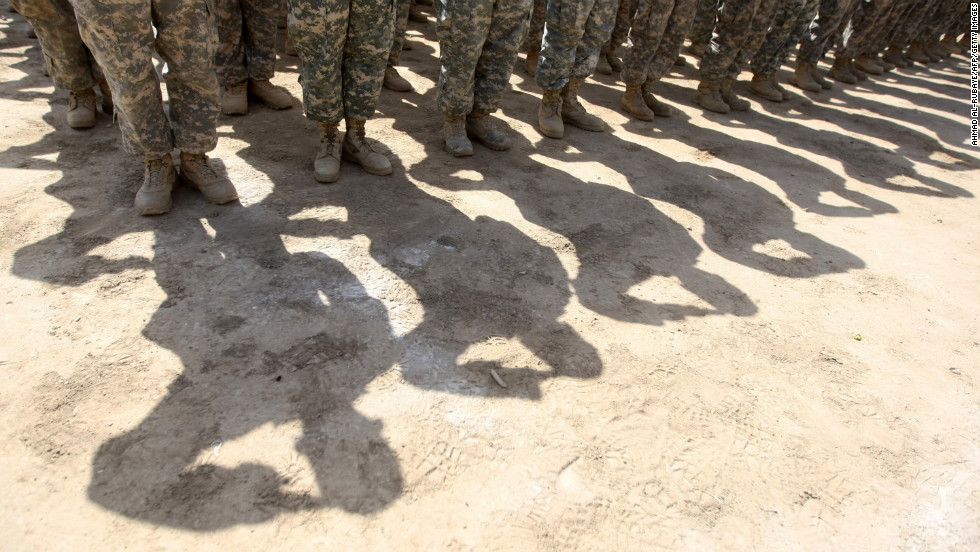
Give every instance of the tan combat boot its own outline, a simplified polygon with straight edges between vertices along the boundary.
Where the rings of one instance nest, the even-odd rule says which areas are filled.
[[[609,64],[614,72],[621,72],[623,69],[623,64],[622,60],[617,53],[618,47],[612,47],[606,57]]]
[[[621,101],[622,107],[629,113],[640,120],[647,121],[651,121],[655,119],[655,114],[649,107],[644,100],[640,84],[628,84],[627,82],[625,91]]]
[[[539,59],[540,50],[535,50],[527,53],[524,64],[525,70],[533,77],[535,74]]]
[[[102,96],[101,106],[103,113],[111,116],[114,112],[114,107],[111,90],[106,80],[102,79],[98,83]]]
[[[805,91],[814,92],[819,92],[823,89],[819,83],[813,78],[812,70],[815,65],[804,62],[799,62],[795,70],[793,75],[790,79],[790,83]]]
[[[508,150],[511,146],[510,140],[506,134],[495,127],[496,121],[492,118],[488,112],[478,111],[473,111],[466,118],[466,132],[486,147],[493,150],[501,151]]]
[[[395,67],[387,65],[384,72],[383,85],[387,89],[398,92],[410,92],[414,91],[413,85],[399,74]]]
[[[287,31],[285,38],[284,45],[284,53],[286,56],[295,57],[299,55],[292,40],[290,36]]]
[[[823,89],[828,90],[833,88],[833,83],[824,76],[819,69],[815,63],[811,67],[810,74],[813,80],[823,88]]]
[[[210,161],[205,154],[194,154],[186,152],[180,152],[180,180],[183,185],[199,190],[206,201],[215,204],[226,204],[239,198],[234,186],[224,175],[220,174],[211,166]]]
[[[610,64],[607,57],[609,52],[603,47],[599,55],[596,66],[595,71],[597,73],[606,75],[610,75],[613,73],[613,69]]]
[[[346,119],[347,131],[343,142],[342,155],[345,160],[360,164],[365,171],[374,175],[389,175],[393,171],[389,160],[383,155],[375,151],[365,137],[365,119]]]
[[[738,97],[733,88],[735,79],[729,77],[724,80],[721,87],[721,97],[729,106],[732,110],[739,111],[748,111],[751,107],[751,103],[745,99]]]
[[[320,145],[314,161],[314,175],[317,182],[326,183],[333,183],[339,179],[341,163],[341,137],[338,128],[339,123],[325,123],[318,123],[320,134]]]
[[[783,95],[776,87],[774,83],[775,73],[754,74],[749,86],[750,91],[763,98],[771,101],[778,102],[784,101]]]
[[[857,77],[848,70],[850,61],[850,58],[836,57],[833,65],[828,72],[828,76],[833,79],[846,84],[856,84],[858,81]]]
[[[226,115],[242,115],[246,114],[248,109],[247,96],[247,90],[248,80],[236,84],[225,86],[223,92],[221,100],[221,112]]]
[[[170,154],[166,154],[163,158],[146,162],[143,184],[135,196],[134,206],[140,215],[157,215],[169,212],[172,207],[172,199],[171,195],[176,182],[176,171]]]
[[[564,129],[563,121],[561,116],[562,106],[562,99],[561,95],[562,89],[547,89],[543,91],[542,101],[539,107],[538,120],[539,129],[545,136],[553,138],[562,138]]]
[[[96,122],[95,114],[96,108],[96,95],[93,87],[89,89],[69,92],[69,107],[66,118],[68,123],[71,128],[80,129],[92,128]]]
[[[933,62],[937,62],[942,60],[947,56],[946,52],[941,50],[938,46],[938,41],[923,44],[923,49],[926,54],[931,58]]]
[[[688,48],[688,52],[697,58],[701,58],[704,54],[709,43],[699,43],[692,42]]]
[[[930,63],[932,60],[924,51],[922,43],[918,41],[913,41],[907,51],[907,56],[912,60],[923,64]]]
[[[862,56],[854,59],[854,66],[863,72],[875,75],[880,75],[884,74],[884,68],[873,62],[870,58]]]
[[[902,54],[900,49],[891,46],[886,49],[883,60],[893,64],[898,67],[905,68],[909,67],[908,62]]]
[[[461,115],[446,115],[444,125],[444,133],[446,148],[454,157],[461,157],[474,155],[472,144],[467,136],[465,117]]]
[[[284,88],[274,85],[268,80],[258,80],[250,79],[248,86],[248,93],[269,108],[279,110],[291,108],[293,105],[292,98]]]
[[[699,84],[694,101],[705,109],[711,111],[724,114],[729,113],[731,108],[724,100],[721,95],[721,83],[714,81],[706,81],[702,80]]]
[[[653,112],[656,117],[672,117],[673,113],[673,109],[668,105],[660,101],[651,91],[651,87],[655,81],[652,79],[648,79],[641,87],[641,92],[643,99],[646,104]]]
[[[571,77],[561,92],[562,101],[561,112],[562,120],[584,130],[595,132],[600,132],[604,130],[604,125],[600,118],[586,112],[584,108],[578,101],[577,94],[579,89],[584,82],[585,77]]]
[[[850,59],[844,68],[844,70],[854,75],[859,81],[867,80],[870,75],[854,66],[853,59]]]

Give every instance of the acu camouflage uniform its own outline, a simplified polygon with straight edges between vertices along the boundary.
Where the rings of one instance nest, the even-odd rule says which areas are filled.
[[[465,116],[474,111],[490,113],[495,111],[508,82],[522,39],[525,35],[532,5],[530,0],[455,0],[438,2],[437,34],[439,39],[441,68],[437,89],[437,105],[446,116]]]
[[[720,0],[698,0],[690,35],[691,42],[694,44],[709,44],[717,21],[720,4]]]
[[[405,43],[409,16],[412,0],[395,0],[395,15],[393,35],[393,43],[388,58],[387,65],[393,66],[398,64],[400,60],[400,55]]]
[[[346,118],[364,120],[371,118],[380,94],[387,60],[390,54],[394,24],[394,8],[392,0],[288,0],[289,7],[288,26],[290,35],[303,63],[301,80],[305,113],[308,118],[315,121],[334,124]]]
[[[538,52],[541,47],[545,23],[545,0],[533,0],[533,4],[530,22],[526,36],[521,47],[521,51],[528,52]]]
[[[551,0],[546,3],[546,21],[541,52],[535,78],[538,85],[546,90],[562,89],[571,77],[586,78],[594,72],[602,46],[610,37],[618,4],[617,0]]]
[[[714,35],[701,60],[700,73],[702,82],[718,82],[727,78],[736,79],[742,68],[747,66],[764,41],[767,32],[778,4],[778,0],[726,0],[722,5]]]
[[[67,0],[10,0],[11,7],[24,16],[35,30],[43,52],[48,72],[57,88],[73,91],[91,90],[101,78],[101,74],[88,49],[82,41],[73,9]]]
[[[242,82],[249,78],[256,80],[270,80],[274,76],[276,57],[275,53],[277,25],[281,6],[279,0],[213,0],[218,37],[218,44],[215,60],[215,67],[220,85],[227,86]]]
[[[804,36],[797,54],[797,62],[816,65],[819,60],[823,57],[842,35],[845,28],[854,12],[862,0],[820,0],[817,17],[813,21]]]
[[[785,63],[792,48],[800,39],[816,15],[820,0],[781,0],[767,34],[765,40],[752,59],[751,69],[754,74],[761,75],[774,73]]]
[[[677,57],[684,40],[691,27],[698,0],[640,0],[629,34],[629,46],[624,59],[623,81],[627,84],[642,84],[650,80],[658,80],[666,75]]]
[[[212,7],[204,0],[73,0],[81,35],[99,63],[110,85],[126,148],[146,161],[160,159],[176,148],[191,154],[203,154],[213,149],[217,142],[215,126],[219,111],[219,89],[213,66],[216,37]],[[169,98],[169,120],[164,109],[159,79],[153,63],[154,51],[166,62],[168,71],[165,76]]]

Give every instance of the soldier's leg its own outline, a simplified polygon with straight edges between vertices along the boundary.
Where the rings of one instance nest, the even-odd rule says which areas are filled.
[[[719,0],[698,0],[698,3],[690,35],[691,43],[690,51],[694,56],[701,57],[711,39],[717,21],[719,6]]]
[[[472,109],[466,118],[466,130],[468,135],[476,139],[489,149],[500,150],[510,149],[510,141],[506,134],[497,128],[489,115],[497,110],[501,97],[508,86],[509,78],[530,16],[531,0],[497,0],[494,4],[492,17],[479,59],[476,63]]]
[[[318,122],[336,125],[344,119],[342,67],[344,57],[343,52],[347,34],[347,17],[350,3],[328,0],[289,0],[288,30],[302,62],[301,77],[304,111],[307,118]]]
[[[736,57],[748,38],[755,13],[759,7],[760,0],[726,0],[722,6],[713,37],[700,63],[700,73],[701,81],[694,101],[711,112],[726,113],[732,108],[722,95],[730,89],[731,70],[736,67]]]
[[[271,80],[275,74],[276,53],[275,49],[280,0],[241,0],[242,12],[245,32],[244,37],[245,68],[248,76],[248,94],[271,109],[284,109],[292,107],[292,98],[284,88],[272,84]]]
[[[74,5],[81,35],[91,50],[108,81],[112,92],[126,149],[146,161],[161,159],[174,149],[174,141],[169,121],[164,111],[159,79],[153,61],[155,39],[151,25],[151,6],[149,0],[125,0],[109,5],[97,0],[75,0]]]
[[[49,73],[56,87],[66,90],[90,90],[96,83],[89,60],[89,53],[79,33],[74,11],[67,0],[11,0],[11,5],[27,19],[36,32],[44,54]]]
[[[675,0],[640,0],[635,15],[629,35],[630,41],[624,59],[624,68],[622,77],[625,84],[639,86],[646,81],[648,69],[659,48],[665,30],[675,4]]]
[[[465,120],[473,109],[475,73],[481,50],[485,44],[494,8],[491,3],[479,0],[461,0],[453,2],[439,2],[437,22],[441,67],[437,88],[437,104],[445,119],[444,132],[447,150],[455,157],[473,155],[472,145],[466,135]]]
[[[503,93],[507,88],[514,61],[517,55],[528,19],[531,6],[530,0],[497,0],[493,5],[492,17],[480,55],[476,64],[473,100],[473,110],[488,113],[495,112]]]
[[[373,116],[383,82],[385,68],[390,51],[394,26],[394,10],[391,0],[350,0],[346,41],[344,45],[343,98],[344,113],[347,125],[343,148],[344,158],[360,164],[365,171],[377,175],[388,175],[392,170],[390,162],[373,148],[365,136],[365,121]]]
[[[393,34],[393,41],[384,75],[383,86],[393,91],[408,92],[415,90],[412,84],[401,76],[394,67],[400,60],[400,55],[405,43],[411,0],[395,0],[395,22]]]
[[[228,203],[238,198],[237,192],[226,176],[217,172],[211,165],[206,153],[214,149],[217,143],[216,124],[219,113],[219,86],[213,67],[217,36],[213,18],[209,12],[206,0],[154,0],[152,15],[156,33],[156,50],[167,65],[168,70],[165,76],[169,99],[169,110],[175,145],[180,151],[180,179],[185,186],[199,190],[207,201],[217,204]]]
[[[90,61],[90,54],[80,35],[73,9],[67,0],[33,0],[25,2],[13,0],[11,5],[27,19],[36,33],[43,52],[48,75],[52,78],[56,87],[69,91],[69,107],[66,119],[71,128],[90,128],[95,125],[95,98],[94,85],[102,78]],[[111,110],[111,98],[104,98],[103,107],[107,113]]]

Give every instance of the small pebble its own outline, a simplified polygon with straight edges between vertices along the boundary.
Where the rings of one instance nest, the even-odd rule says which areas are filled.
[[[957,375],[961,375],[961,372],[958,368],[954,367],[953,367],[949,369],[953,374]]]

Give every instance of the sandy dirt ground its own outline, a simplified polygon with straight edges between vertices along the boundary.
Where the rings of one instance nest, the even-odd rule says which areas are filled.
[[[415,94],[384,92],[369,131],[396,165],[391,177],[372,177],[346,162],[337,185],[316,185],[311,176],[317,131],[302,115],[296,58],[281,58],[277,81],[297,98],[293,109],[277,113],[254,104],[247,117],[221,117],[215,158],[239,188],[241,203],[217,207],[180,188],[170,215],[140,218],[131,207],[143,166],[122,150],[118,129],[105,114],[89,132],[66,127],[67,93],[53,89],[25,22],[0,3],[0,370],[0,550],[29,550],[617,550],[976,550],[980,543],[980,332],[979,151],[968,146],[969,71],[963,56],[816,94],[798,92],[782,104],[753,102],[751,113],[707,115],[691,103],[697,70],[678,67],[659,88],[678,116],[639,123],[617,109],[623,85],[600,75],[583,86],[582,100],[610,126],[602,135],[569,129],[565,140],[543,139],[534,128],[539,92],[521,67],[515,71],[499,115],[512,128],[513,150],[456,159],[444,153],[433,85],[439,71],[433,25],[412,24],[402,72],[418,88]]]

